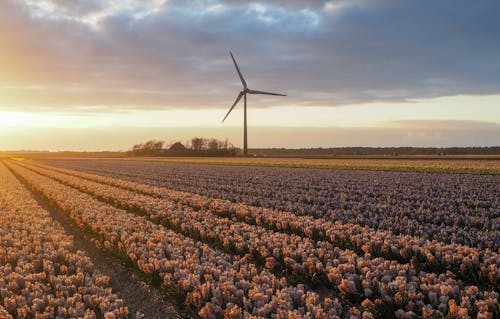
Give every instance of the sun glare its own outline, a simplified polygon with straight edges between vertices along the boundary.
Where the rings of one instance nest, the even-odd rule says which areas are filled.
[[[22,125],[25,121],[26,116],[22,113],[6,112],[0,112],[0,127],[4,127]]]

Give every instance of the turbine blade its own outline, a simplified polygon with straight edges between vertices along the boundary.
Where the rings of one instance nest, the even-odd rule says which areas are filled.
[[[287,96],[287,95],[275,93],[269,92],[260,91],[252,90],[248,90],[248,93],[253,94],[262,94],[266,95],[281,96]]]
[[[236,99],[234,103],[231,107],[228,112],[223,119],[221,123],[223,123],[228,116],[234,108],[245,94],[244,92],[240,92]]]
[[[245,89],[247,88],[247,84],[241,73],[236,61],[231,51],[230,54],[235,66],[240,79],[242,84]]]

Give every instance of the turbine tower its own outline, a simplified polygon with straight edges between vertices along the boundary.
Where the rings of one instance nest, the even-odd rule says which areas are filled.
[[[222,124],[228,116],[241,99],[243,96],[244,100],[244,141],[243,145],[244,151],[244,156],[247,157],[248,155],[247,132],[247,94],[258,94],[278,96],[287,96],[283,94],[252,90],[248,88],[247,84],[242,74],[231,51],[230,54],[238,74],[242,84],[243,88],[238,95],[234,103],[229,110],[223,119]]]

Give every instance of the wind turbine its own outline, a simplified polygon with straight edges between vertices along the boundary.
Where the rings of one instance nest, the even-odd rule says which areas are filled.
[[[248,88],[247,84],[242,74],[231,51],[230,54],[238,74],[242,84],[243,88],[238,95],[234,103],[231,107],[228,112],[223,119],[222,124],[228,116],[241,99],[243,96],[244,100],[244,156],[246,157],[248,156],[247,133],[247,94],[258,94],[278,96],[287,96],[283,94],[252,90]]]

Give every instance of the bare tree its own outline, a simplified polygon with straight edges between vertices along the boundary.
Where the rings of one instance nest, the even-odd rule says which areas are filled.
[[[202,138],[195,137],[191,139],[191,148],[195,151],[200,151],[204,149],[205,140]]]
[[[220,143],[217,139],[213,138],[212,138],[208,140],[208,150],[211,151],[218,151],[221,147]]]

